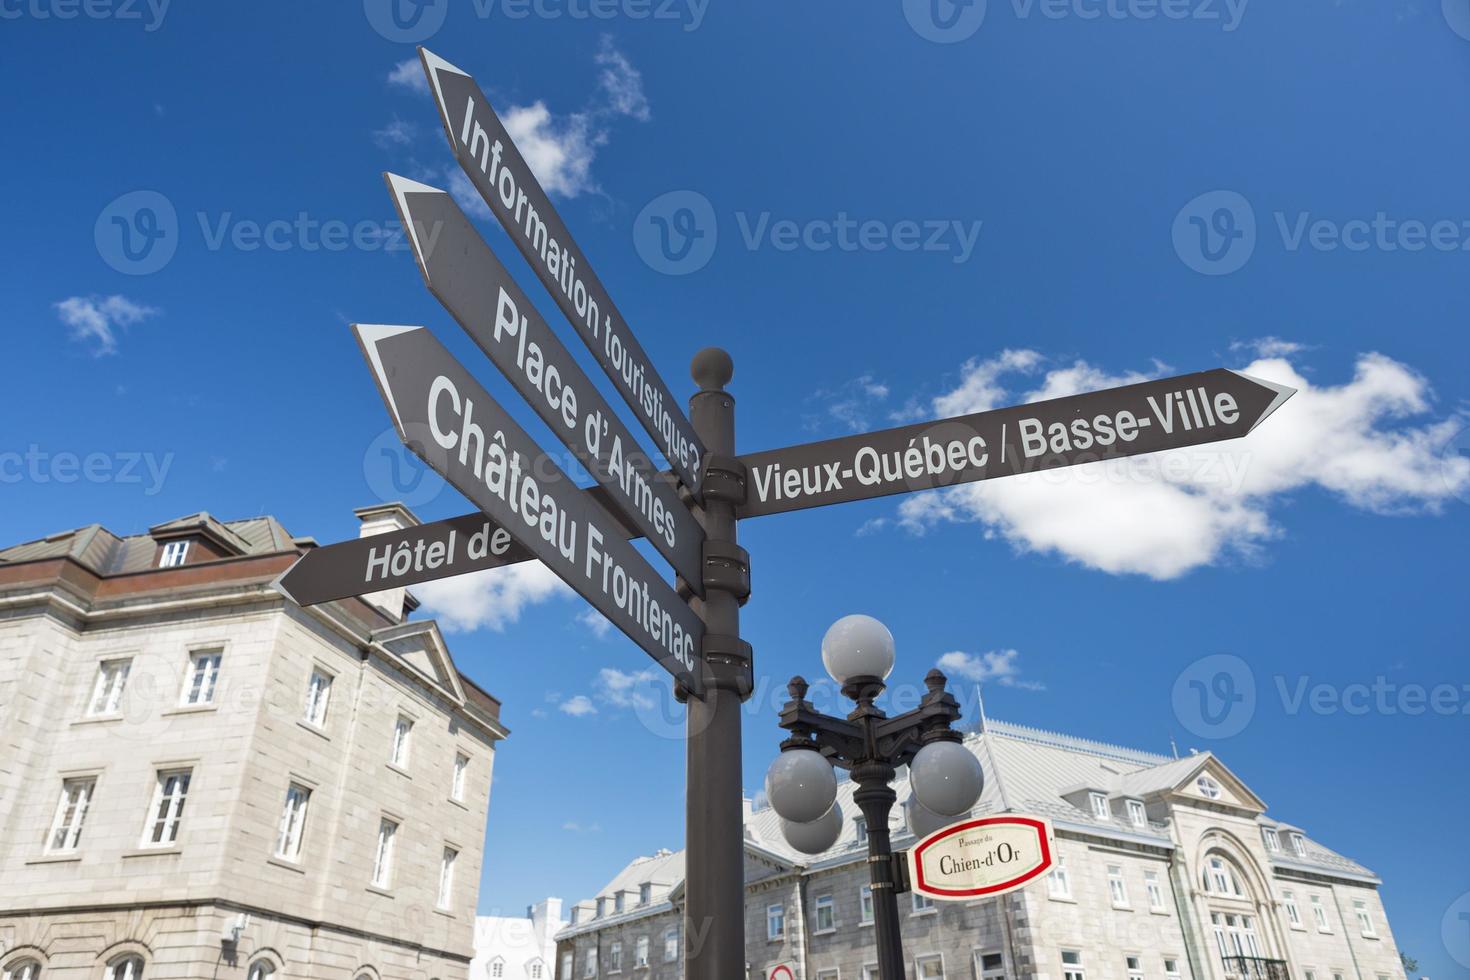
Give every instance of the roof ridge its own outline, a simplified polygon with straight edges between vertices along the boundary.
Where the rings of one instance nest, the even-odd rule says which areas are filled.
[[[1044,729],[1007,722],[991,718],[986,721],[985,732],[991,734],[1055,748],[1086,753],[1092,755],[1141,765],[1154,766],[1174,761],[1172,757]]]

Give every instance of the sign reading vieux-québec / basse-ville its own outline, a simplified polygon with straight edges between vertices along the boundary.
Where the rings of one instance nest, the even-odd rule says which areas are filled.
[[[1050,821],[1041,817],[1004,815],[961,822],[929,835],[906,852],[911,889],[916,893],[941,901],[966,901],[999,895],[1018,889],[1050,870],[1055,862],[1053,831]]]
[[[741,456],[748,472],[748,498],[739,516],[751,517],[927,489],[1231,439],[1246,435],[1295,392],[1291,389],[1225,369],[1212,370],[952,418]]]
[[[703,445],[684,413],[615,305],[473,77],[421,47],[422,61],[454,156],[530,266],[684,483],[697,492],[702,474]]]
[[[695,668],[705,629],[701,619],[628,541],[621,524],[566,475],[424,327],[354,325],[354,330],[400,436],[406,446],[553,571],[696,695],[702,693],[702,680]]]
[[[594,386],[446,191],[390,174],[386,178],[428,288],[567,447],[609,493],[620,509],[695,591],[703,594],[702,567],[704,532],[670,481],[663,477],[628,429]]]

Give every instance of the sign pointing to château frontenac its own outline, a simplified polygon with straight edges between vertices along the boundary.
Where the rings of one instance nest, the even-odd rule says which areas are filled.
[[[354,325],[354,330],[400,436],[405,445],[603,614],[696,696],[702,693],[702,677],[695,667],[704,635],[704,623],[628,541],[620,523],[565,474],[424,327]]]
[[[452,149],[460,165],[529,264],[685,485],[698,490],[704,448],[683,411],[627,324],[474,79],[426,49],[418,49]]]
[[[1244,437],[1293,394],[1296,390],[1222,368],[1188,375],[742,456],[748,471],[749,496],[739,516],[750,517],[934,488]]]
[[[703,594],[702,571],[704,532],[671,483],[663,478],[637,442],[446,192],[390,173],[386,178],[428,288],[474,340],[561,441],[609,492],[611,498],[694,590]]]

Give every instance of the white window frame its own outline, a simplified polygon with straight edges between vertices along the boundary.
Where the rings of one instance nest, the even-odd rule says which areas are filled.
[[[277,841],[274,853],[274,857],[291,862],[299,862],[304,839],[304,832],[313,791],[311,787],[296,781],[291,781],[288,786],[278,827]]]
[[[1297,856],[1302,857],[1307,856],[1307,850],[1304,835],[1297,832],[1290,833],[1290,839],[1293,853]]]
[[[609,944],[609,951],[607,973],[612,974],[621,973],[622,969],[622,942],[614,940]]]
[[[46,851],[53,854],[72,853],[78,850],[87,815],[96,792],[97,775],[79,775],[64,778],[54,815],[46,839]]]
[[[1201,774],[1196,781],[1196,787],[1202,797],[1211,800],[1218,800],[1222,798],[1223,790],[1218,781],[1205,774]]]
[[[1008,980],[1004,950],[999,947],[989,947],[974,951],[973,958],[974,976],[980,980]],[[1000,962],[998,967],[986,968],[985,959],[993,956],[999,958]]]
[[[1146,870],[1144,874],[1146,892],[1149,904],[1150,911],[1157,912],[1166,911],[1161,878],[1157,870]]]
[[[136,953],[128,953],[119,956],[108,962],[105,980],[141,980],[146,970],[146,963],[143,957]]]
[[[650,945],[650,936],[643,935],[638,937],[635,943],[634,969],[647,967],[649,965]]]
[[[1182,975],[1179,966],[1179,957],[1175,956],[1163,956],[1164,980],[1181,980]]]
[[[1327,916],[1325,907],[1319,895],[1313,894],[1309,896],[1309,901],[1317,928],[1320,933],[1328,934],[1332,932],[1330,921]]]
[[[313,666],[309,675],[307,694],[304,708],[303,719],[309,726],[324,730],[329,717],[331,694],[336,675],[320,666]]]
[[[455,873],[457,863],[460,852],[458,848],[446,844],[443,848],[441,859],[441,868],[438,888],[437,907],[442,910],[450,910],[453,906],[453,897]]]
[[[407,769],[411,758],[412,744],[412,734],[414,726],[414,719],[404,714],[399,714],[395,720],[392,737],[389,763],[401,769]]]
[[[1060,953],[1063,980],[1085,980],[1085,969],[1082,958],[1082,951],[1074,949],[1062,949]],[[1075,958],[1075,962],[1069,964],[1067,960],[1068,954]]]
[[[1106,820],[1111,819],[1112,815],[1106,794],[1098,792],[1091,792],[1089,796],[1092,813],[1095,818],[1102,820]]]
[[[1131,907],[1128,897],[1123,865],[1107,865],[1107,878],[1111,903],[1113,908],[1124,909]]]
[[[402,822],[385,815],[380,817],[380,822],[371,879],[371,885],[376,888],[386,890],[392,888],[394,857],[397,836]]]
[[[663,933],[664,953],[664,962],[673,962],[677,960],[679,955],[680,933],[678,926],[671,926]]]
[[[156,782],[147,813],[140,846],[144,848],[167,848],[177,843],[183,813],[192,780],[192,766],[156,770]]]
[[[178,539],[164,543],[157,568],[172,568],[181,566],[186,562],[191,542],[187,539]]]
[[[4,969],[3,980],[37,980],[41,975],[41,964],[34,958],[27,957],[16,961]]]
[[[1147,828],[1147,813],[1145,805],[1140,800],[1129,799],[1127,802],[1127,808],[1131,824],[1137,828]]]
[[[504,978],[505,959],[498,956],[491,960],[490,965],[489,974],[491,978]]]
[[[1128,980],[1143,980],[1144,974],[1141,954],[1125,954],[1125,972]]]
[[[914,963],[915,969],[915,980],[944,980],[945,974],[943,954],[927,954],[915,957]],[[924,970],[926,966],[935,966],[936,964],[939,972],[926,974]]]
[[[930,913],[936,911],[935,904],[931,898],[916,891],[911,891],[911,914],[916,915],[921,915]]]
[[[1065,858],[1062,854],[1057,854],[1053,868],[1048,877],[1048,894],[1051,899],[1072,900],[1073,897],[1070,884],[1070,877]]]
[[[1268,828],[1263,828],[1262,832],[1264,845],[1269,853],[1280,853],[1281,847],[1279,834],[1276,830]]]
[[[561,959],[560,980],[572,980],[574,972],[574,954],[569,951],[563,953]]]
[[[828,894],[817,897],[814,904],[814,919],[813,934],[826,934],[836,930],[835,902],[832,895]],[[824,913],[827,921],[823,923]]]
[[[598,948],[594,946],[588,949],[584,958],[583,978],[592,978],[598,976]]]
[[[223,647],[208,647],[189,652],[188,670],[180,694],[180,705],[188,707],[200,707],[214,704],[223,653]]]
[[[1373,939],[1378,938],[1375,927],[1365,901],[1354,898],[1353,903],[1354,912],[1359,924],[1361,937]]]
[[[775,942],[784,940],[786,927],[785,920],[785,904],[772,904],[767,906],[767,933],[768,941]]]
[[[260,957],[251,962],[247,974],[247,980],[268,980],[278,972],[275,963],[268,958]]]
[[[92,693],[85,714],[89,718],[106,717],[119,714],[133,660],[132,656],[105,658],[99,662]]]
[[[865,884],[859,888],[860,925],[873,925],[875,918],[875,909],[871,886]]]
[[[868,829],[865,817],[857,817],[854,821],[856,838],[856,842],[860,845],[866,845],[868,838]]]
[[[1282,893],[1282,902],[1287,914],[1289,925],[1295,929],[1304,929],[1305,925],[1301,917],[1298,903],[1297,903],[1294,891],[1287,890]]]
[[[460,751],[456,751],[451,783],[451,799],[459,802],[463,802],[466,780],[466,775],[471,761],[469,755]]]

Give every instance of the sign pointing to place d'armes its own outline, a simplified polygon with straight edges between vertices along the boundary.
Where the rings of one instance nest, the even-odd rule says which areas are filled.
[[[1053,831],[1050,821],[1042,817],[1006,815],[963,821],[927,836],[907,852],[910,886],[915,893],[943,901],[967,901],[996,896],[1016,890],[1049,871],[1055,863]]]
[[[703,444],[627,324],[474,79],[424,48],[419,50],[451,147],[459,163],[547,290],[652,437],[679,477],[692,489],[700,485]]]
[[[702,546],[706,536],[674,486],[661,475],[637,442],[447,193],[389,173],[386,178],[428,288],[463,327],[567,448],[586,466],[615,502],[691,587],[702,594]]]
[[[1232,439],[1246,435],[1293,394],[1295,390],[1222,368],[1188,375],[742,456],[748,471],[749,495],[740,516],[749,517],[928,489]]]
[[[406,446],[573,588],[696,695],[703,690],[695,664],[705,631],[702,621],[628,541],[620,523],[564,473],[425,328],[355,324],[354,329],[399,434]]]

